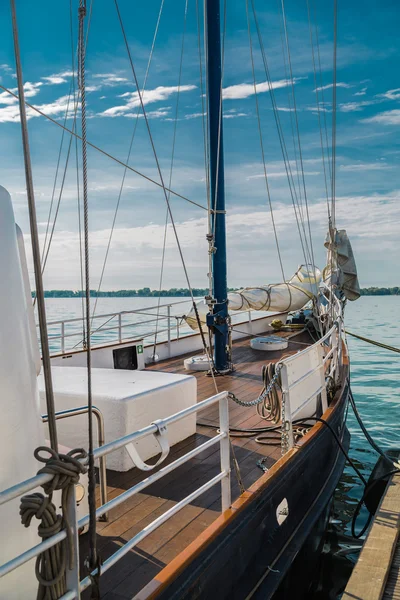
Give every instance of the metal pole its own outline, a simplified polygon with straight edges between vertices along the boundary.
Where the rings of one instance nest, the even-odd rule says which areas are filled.
[[[171,305],[168,305],[167,308],[167,316],[168,330],[167,334],[168,344],[168,355],[170,358],[171,354]]]
[[[118,330],[119,342],[122,342],[122,315],[120,312],[118,315]]]
[[[24,91],[18,34],[15,0],[10,0],[11,4],[12,21],[18,90],[19,108],[20,114],[25,170],[32,247],[37,301],[44,377],[46,396],[46,406],[49,417],[49,433],[51,448],[58,452],[58,446],[52,380],[46,316],[40,254],[35,203],[30,154]]]
[[[73,545],[73,562],[72,569],[68,568],[66,570],[66,582],[68,591],[74,591],[76,600],[80,600],[81,596],[80,591],[79,554],[79,537],[77,517],[76,488],[74,484],[71,484],[68,496],[67,512],[68,516],[68,523],[72,529],[73,537],[72,543]]]
[[[61,324],[61,351],[64,355],[65,351],[65,325],[64,320]]]
[[[219,415],[220,431],[226,435],[226,437],[220,441],[220,455],[221,471],[225,471],[227,474],[221,481],[221,492],[222,512],[230,508],[231,504],[230,460],[229,420],[229,415],[228,396],[220,399],[219,404]]]
[[[107,489],[106,455],[99,458],[99,475],[100,495],[101,505],[106,504],[108,496]],[[91,407],[97,420],[98,434],[98,446],[100,447],[105,444],[105,429],[103,413],[95,406]],[[56,420],[63,419],[88,413],[88,406],[84,406],[75,408],[57,412],[55,414]],[[103,521],[108,521],[108,513],[106,513],[99,518]],[[48,415],[42,415],[42,422],[48,422]]]
[[[216,370],[224,373],[230,369],[230,363],[228,337],[227,271],[226,254],[225,207],[222,105],[221,94],[222,90],[220,22],[220,0],[206,0],[205,4],[206,14],[206,29],[208,93],[209,131],[210,163],[210,185],[212,209],[216,211],[215,218],[214,245],[216,249],[213,255],[213,292],[216,303],[213,308],[213,316],[209,323],[212,327],[214,334],[214,362]]]

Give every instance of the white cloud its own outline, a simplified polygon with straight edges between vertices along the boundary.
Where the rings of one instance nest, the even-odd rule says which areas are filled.
[[[320,87],[318,87],[313,91],[316,92],[322,91],[333,88],[333,83]],[[349,88],[353,87],[352,85],[345,83],[341,82],[337,82],[339,83],[336,83],[336,88],[340,87],[341,88]]]
[[[394,109],[396,110],[386,111],[378,114],[373,117],[368,118],[361,121],[367,123],[379,123],[385,125],[400,125],[400,109]]]
[[[342,112],[354,112],[361,111],[367,106],[373,105],[377,102],[373,100],[370,101],[368,101],[352,102],[339,104],[339,110]]]
[[[223,89],[223,98],[226,100],[240,99],[244,99],[249,97],[255,94],[254,84],[243,83],[230,86]],[[271,82],[271,86],[267,81],[256,84],[256,88],[257,94],[260,93],[269,92],[272,87],[273,90],[287,87],[291,83],[287,80],[280,80]],[[299,82],[299,78],[294,78],[294,83]]]
[[[278,172],[273,172],[269,173],[267,170],[267,175],[268,179],[275,178],[282,178],[287,177],[287,175],[286,171]],[[260,174],[251,175],[246,178],[247,181],[255,179],[262,179],[266,178],[264,173],[260,173]],[[320,172],[314,171],[304,171],[304,175],[307,176],[316,176],[320,174]],[[293,171],[291,168],[291,172],[292,176],[302,175],[302,172]]]
[[[44,80],[46,85],[58,85],[67,82],[67,78],[69,78],[73,76],[73,72],[68,70],[59,73],[53,74],[49,76],[43,77],[40,79]]]
[[[387,170],[395,168],[393,165],[389,165],[383,162],[377,162],[375,163],[360,163],[344,165],[339,166],[340,171],[347,172],[358,172],[362,171],[381,170]]]
[[[305,107],[305,110],[313,113],[316,114],[319,112],[331,113],[332,111],[332,109],[325,106],[318,105],[320,106],[309,106]],[[325,102],[324,105],[329,104]]]
[[[32,98],[38,94],[43,83],[39,81],[35,83],[32,83],[28,80],[24,85],[25,98]],[[0,105],[3,104],[7,106],[16,106],[18,103],[18,98],[16,98],[7,92],[2,92],[0,95]],[[18,92],[18,88],[14,88],[9,90],[15,94],[19,93]],[[1,111],[5,111],[7,109],[0,109],[0,115]]]
[[[277,107],[277,110],[283,112],[294,112],[295,109],[294,108],[284,107]]]
[[[131,81],[125,77],[123,77],[114,73],[102,73],[100,74],[94,74],[93,77],[95,79],[101,79],[100,86],[112,87],[128,83]]]
[[[363,96],[365,95],[368,88],[366,87],[362,88],[359,92],[354,93],[353,96]]]
[[[249,115],[247,113],[239,112],[238,113],[228,114],[224,114],[223,117],[225,119],[232,119],[241,117],[245,117]]]
[[[57,115],[66,111],[68,104],[68,96],[63,96],[52,102],[35,106],[40,110],[46,114],[52,116]],[[15,103],[4,108],[0,108],[0,123],[11,122],[20,122],[18,103]],[[27,119],[41,116],[37,112],[27,107]]]
[[[386,92],[382,94],[379,94],[379,97],[385,98],[391,100],[400,100],[400,88],[396,88],[396,89],[389,90]]]
[[[146,117],[149,118],[159,118],[168,117],[170,113],[170,108],[168,107],[166,108],[162,108],[158,110],[150,111],[146,111]],[[127,113],[121,116],[123,116],[129,118],[138,118],[136,117],[142,118],[144,117],[143,113],[139,112],[139,115],[136,111],[135,113]]]
[[[0,70],[4,71],[5,72],[12,72],[12,69],[8,64],[4,63],[2,64],[0,64]]]
[[[359,269],[360,281],[365,285],[377,283],[372,277],[379,277],[371,273],[371,257],[376,261],[377,248],[384,252],[398,248],[398,224],[400,220],[400,192],[379,195],[338,197],[336,207],[337,222],[349,232]],[[268,209],[254,206],[229,211],[227,217],[229,263],[234,266],[230,274],[230,285],[254,285],[274,281],[279,275],[277,261],[270,260],[267,268],[260,263],[260,252],[275,256],[271,219]],[[163,242],[164,222],[135,226],[124,226],[115,228],[103,289],[120,289],[126,285],[127,277],[132,276],[132,256],[135,256],[135,287],[147,286],[157,287]],[[53,287],[74,288],[79,287],[79,233],[64,228],[55,232],[46,274]],[[183,220],[176,219],[176,226],[191,280],[193,285],[204,285],[207,262],[207,246],[205,235],[207,228],[207,216]],[[291,275],[302,258],[295,244],[293,233],[296,224],[292,205],[274,202],[274,214],[280,243],[283,250],[286,275]],[[327,226],[326,199],[309,204],[310,218],[314,239],[317,264],[322,268],[325,257],[323,242]],[[174,235],[170,229],[166,244],[167,256],[165,286],[184,285],[181,262],[177,253]],[[110,233],[109,227],[91,232],[91,244],[92,280],[94,285],[100,272]],[[31,254],[27,235],[27,254]],[[65,262],[66,254],[71,258]]]
[[[163,86],[159,86],[152,90],[144,90],[142,93],[142,100],[144,105],[166,100],[172,95],[178,92],[186,92],[196,89],[196,85],[185,85],[181,86],[171,86],[167,87]],[[141,105],[138,91],[134,92],[127,92],[119,96],[126,99],[126,104],[112,107],[98,114],[97,116],[104,117],[113,117],[124,116],[124,114]]]

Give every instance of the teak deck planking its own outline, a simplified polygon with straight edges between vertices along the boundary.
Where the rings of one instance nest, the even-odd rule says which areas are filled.
[[[145,539],[101,577],[101,589],[103,600],[123,600],[130,599],[219,516],[221,508],[220,486],[216,485],[183,509]],[[110,512],[108,522],[98,522],[98,550],[103,561],[142,529],[180,500],[205,483],[220,471],[219,445],[215,445],[145,489],[142,493],[136,494]],[[303,333],[290,342],[287,350],[267,353],[251,350],[248,337],[233,343],[233,359],[236,370],[230,375],[214,378],[219,391],[228,390],[234,392],[240,399],[248,401],[257,397],[262,389],[261,371],[264,364],[275,362],[304,348],[307,344],[308,338]],[[256,465],[259,459],[266,458],[264,465],[269,469],[281,456],[280,446],[260,445],[251,438],[232,437],[235,456],[239,464],[243,485],[247,490],[264,472]],[[162,466],[175,460],[216,434],[216,429],[202,424],[218,425],[218,406],[198,412],[198,424],[196,434],[172,447],[169,456]],[[272,424],[258,417],[255,407],[243,407],[231,402],[229,407],[231,427],[251,428],[264,427]],[[148,475],[135,468],[126,473],[108,472],[108,498],[112,499]],[[193,374],[197,380],[197,397],[199,401],[216,394],[214,380],[203,372]],[[188,374],[183,368],[183,356],[159,362],[147,368],[161,371]],[[232,464],[231,483],[233,501],[240,495],[240,489]],[[87,540],[84,534],[81,539],[81,550],[82,564],[87,552]],[[84,598],[89,597],[88,591],[83,594]],[[291,335],[284,332],[283,337]]]

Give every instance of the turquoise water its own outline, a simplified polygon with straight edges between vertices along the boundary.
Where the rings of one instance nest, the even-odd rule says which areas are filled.
[[[377,443],[384,449],[392,447],[400,448],[400,354],[379,348],[348,336],[351,362],[351,385],[358,410],[367,429]],[[340,597],[341,589],[345,583],[357,558],[361,542],[354,541],[351,537],[351,521],[355,507],[363,492],[363,486],[351,467],[347,466],[334,496],[330,527],[326,540],[325,555],[321,569],[321,588],[313,600],[333,600]],[[364,297],[346,307],[346,325],[347,329],[361,335],[400,348],[400,327],[399,323],[400,297],[383,296],[381,297]],[[361,431],[350,406],[347,423],[351,434],[350,456],[367,479],[378,457],[376,453],[369,445]],[[358,518],[356,531],[360,531],[369,515],[365,509]]]
[[[359,412],[370,434],[382,448],[400,447],[400,368],[400,355],[368,344],[348,336],[351,361],[351,386]],[[325,554],[321,569],[321,585],[312,600],[334,600],[340,597],[340,589],[351,572],[360,544],[351,539],[351,520],[356,505],[363,492],[363,487],[352,469],[347,466],[334,496],[330,526],[325,545]],[[379,297],[363,297],[346,307],[346,326],[348,330],[396,347],[400,347],[400,296],[383,296]],[[377,455],[366,441],[350,408],[348,414],[348,427],[351,433],[350,456],[367,479],[377,459]],[[97,314],[134,310],[157,305],[157,298],[100,298],[97,307]],[[48,321],[81,316],[81,303],[79,299],[46,299]],[[124,323],[137,323],[130,331],[143,335],[150,327],[142,321],[153,317],[141,314],[124,318]],[[171,315],[183,315],[189,308],[189,301],[171,307]],[[97,342],[115,338],[115,331],[97,333]],[[358,531],[363,525],[367,517],[366,512],[362,512],[358,521]],[[180,302],[180,298],[162,298],[162,304]],[[68,347],[79,340],[79,336],[68,338]],[[56,336],[59,332],[59,325],[51,327],[50,333]],[[116,324],[115,318],[107,326]],[[55,339],[53,345],[55,350],[58,343]],[[98,324],[102,323],[107,319],[99,319]],[[160,341],[166,335],[161,332]],[[74,325],[75,331],[81,325]]]

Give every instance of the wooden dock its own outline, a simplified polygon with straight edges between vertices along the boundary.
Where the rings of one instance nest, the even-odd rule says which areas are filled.
[[[341,600],[400,600],[400,473],[396,473],[389,482],[358,559]]]

